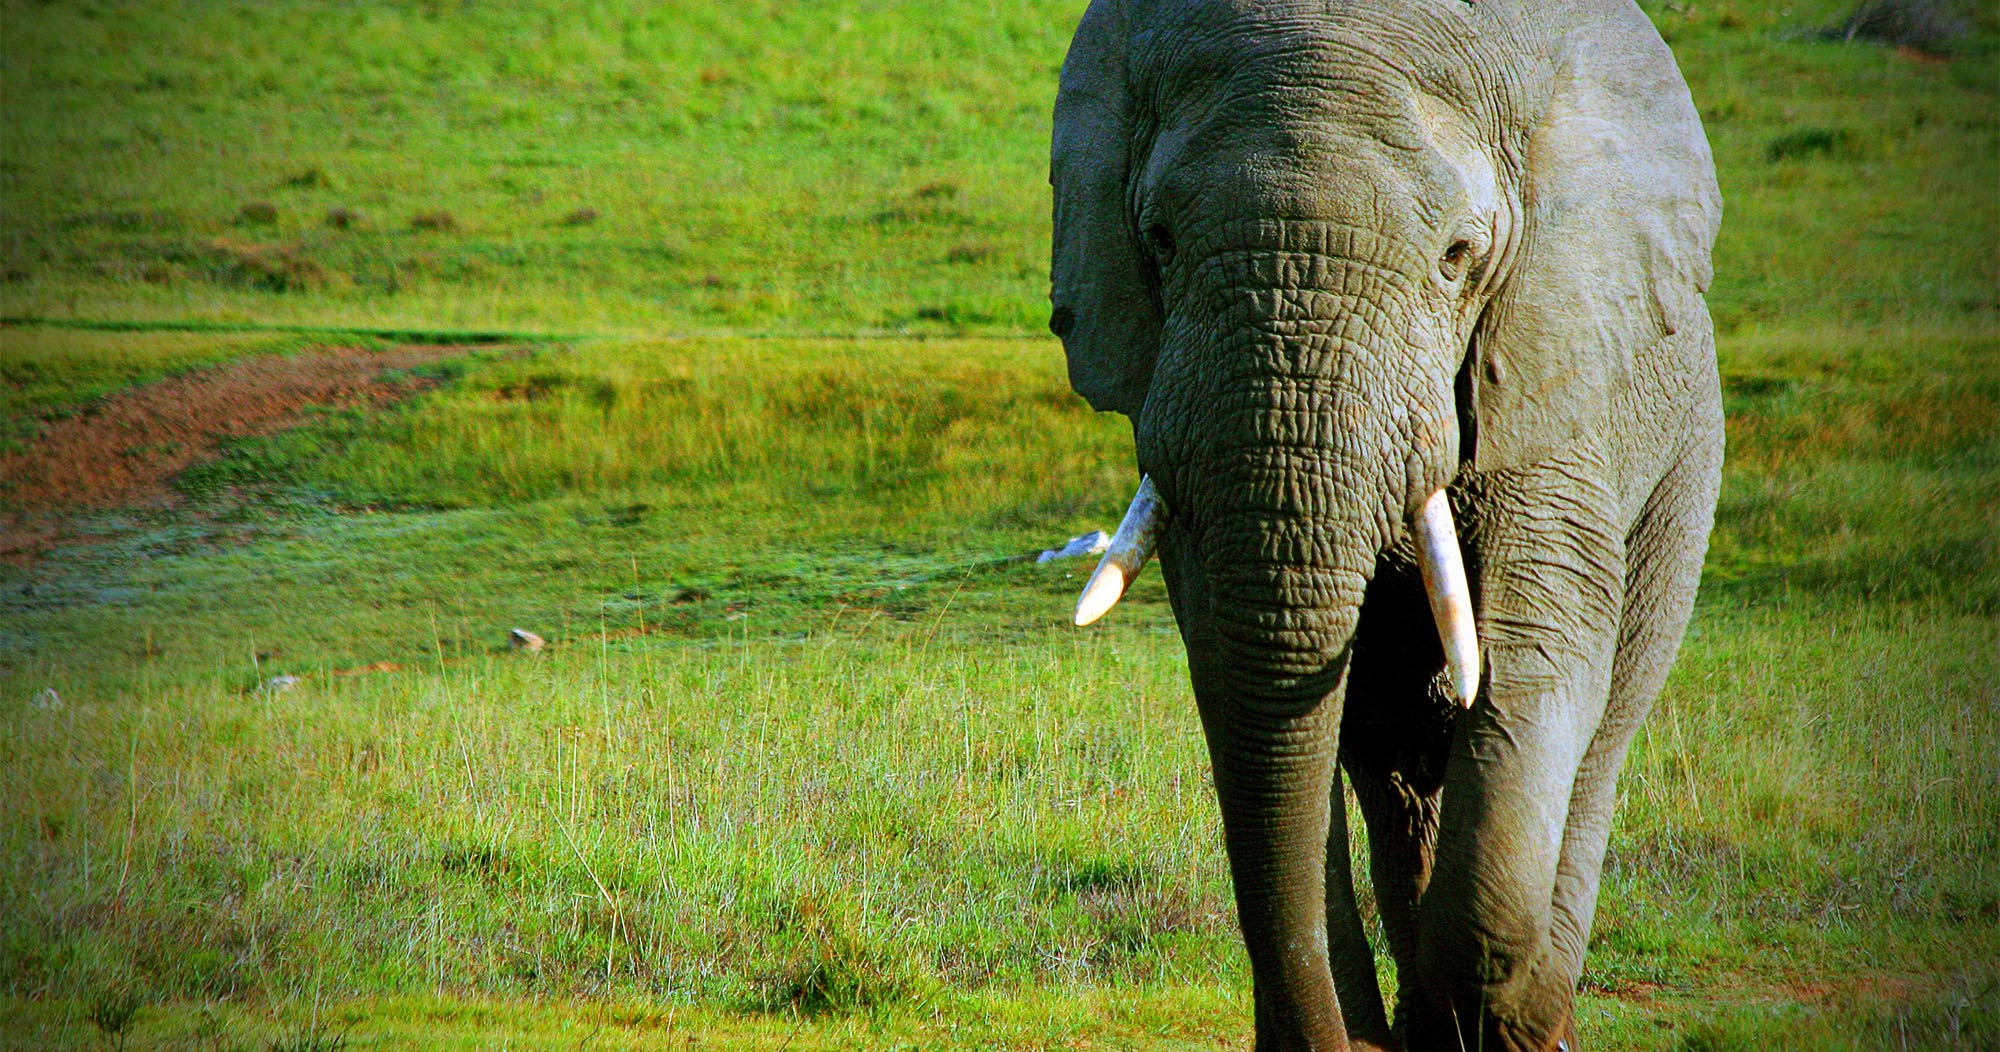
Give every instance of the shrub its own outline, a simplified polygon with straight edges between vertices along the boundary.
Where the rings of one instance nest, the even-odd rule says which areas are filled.
[[[1845,20],[1824,30],[1821,36],[1849,42],[1861,40],[1907,47],[1934,54],[1949,54],[1959,40],[1970,32],[1972,24],[1959,3],[1952,0],[1863,0]]]
[[[129,983],[117,983],[97,991],[91,998],[87,1007],[87,1019],[117,1048],[122,1049],[141,1005],[139,996]]]
[[[309,189],[322,189],[331,187],[333,182],[330,176],[319,166],[311,166],[284,177],[281,181],[281,185],[288,188]]]
[[[217,278],[226,283],[241,285],[273,292],[300,292],[324,290],[332,284],[332,275],[317,262],[306,256],[299,246],[252,244],[216,238],[203,246],[203,255]]]
[[[1790,131],[1772,140],[1766,150],[1767,159],[1772,162],[1803,159],[1814,156],[1850,156],[1858,152],[1858,142],[1852,133],[1844,129],[1806,128]]]
[[[774,959],[758,984],[757,1006],[765,1011],[812,1015],[856,1010],[907,999],[915,987],[906,969],[868,945],[855,929],[852,916],[812,896],[807,896],[784,911]]]

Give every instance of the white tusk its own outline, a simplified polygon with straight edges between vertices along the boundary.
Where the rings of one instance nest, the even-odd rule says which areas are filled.
[[[1445,490],[1440,489],[1427,500],[1414,520],[1419,563],[1428,598],[1444,650],[1447,669],[1456,698],[1462,706],[1470,709],[1479,687],[1480,657],[1470,593],[1459,542]]]
[[[1142,479],[1129,507],[1101,560],[1081,594],[1074,616],[1074,624],[1086,627],[1098,620],[1118,602],[1151,555],[1160,528],[1167,519],[1167,510],[1158,497],[1149,475]]]

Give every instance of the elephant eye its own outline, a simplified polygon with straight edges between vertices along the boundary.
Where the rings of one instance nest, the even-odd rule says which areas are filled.
[[[1472,245],[1468,240],[1460,239],[1452,243],[1439,262],[1439,273],[1447,282],[1456,282],[1464,272],[1472,254]]]
[[[1174,258],[1175,246],[1173,235],[1164,224],[1154,223],[1148,225],[1144,231],[1144,237],[1148,248],[1154,257],[1158,267],[1164,268],[1170,264]]]

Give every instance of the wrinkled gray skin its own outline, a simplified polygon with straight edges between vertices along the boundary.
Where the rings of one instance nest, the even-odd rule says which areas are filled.
[[[1547,1049],[1572,1039],[1572,1000],[1592,920],[1618,772],[1634,732],[1662,686],[1690,613],[1719,483],[1723,423],[1705,290],[1720,204],[1709,151],[1682,79],[1650,22],[1626,0],[1445,0],[1168,2],[1093,0],[1064,65],[1054,127],[1054,315],[1075,388],[1096,407],[1132,417],[1139,461],[1172,512],[1159,547],[1211,755],[1242,930],[1254,971],[1257,1048]],[[1471,574],[1486,678],[1471,711],[1449,703],[1440,647],[1414,564],[1408,517],[1432,491],[1448,485]],[[1372,880],[1401,984],[1394,1028],[1386,1018],[1354,899],[1337,757],[1367,818]]]

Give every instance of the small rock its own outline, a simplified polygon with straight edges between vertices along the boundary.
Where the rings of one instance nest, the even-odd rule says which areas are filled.
[[[1071,558],[1101,554],[1108,548],[1111,538],[1104,531],[1098,530],[1074,537],[1060,548],[1041,552],[1037,559],[1037,563],[1044,563],[1058,559]]]
[[[268,679],[262,684],[260,689],[264,692],[274,694],[287,692],[298,686],[302,681],[301,677],[294,675],[280,675]]]
[[[544,639],[535,633],[517,627],[509,632],[508,643],[510,649],[534,652],[542,650],[546,644]]]
[[[52,688],[46,688],[35,697],[32,704],[38,709],[48,711],[58,710],[64,708],[64,703],[56,690]]]

